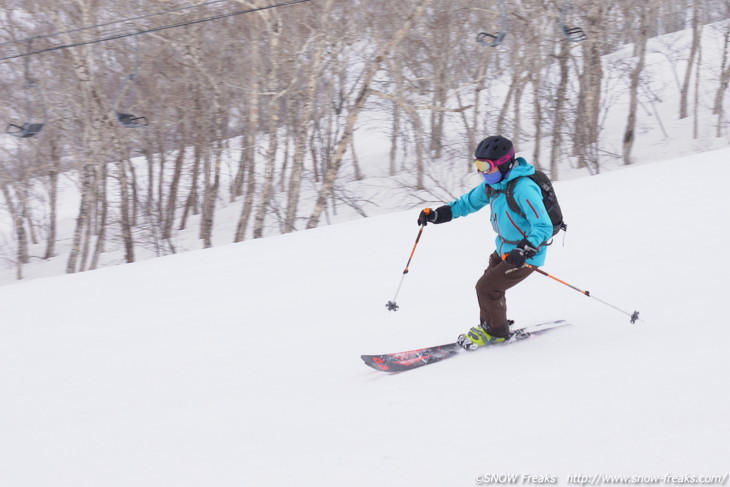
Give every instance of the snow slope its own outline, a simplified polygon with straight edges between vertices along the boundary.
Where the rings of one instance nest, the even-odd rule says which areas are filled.
[[[388,314],[383,305],[392,298],[417,232],[415,210],[261,240],[249,241],[85,273],[34,280],[0,288],[0,485],[4,487],[189,486],[470,486],[494,475],[530,474],[565,485],[577,475],[721,475],[730,474],[730,407],[727,299],[728,189],[730,148],[680,159],[628,168],[590,178],[556,183],[569,227],[567,237],[553,244],[544,269],[628,311],[640,310],[644,322],[631,325],[625,315],[537,274],[509,293],[510,316],[523,324],[565,317],[575,326],[508,347],[486,349],[403,374],[385,375],[363,366],[358,355],[405,350],[449,341],[476,322],[477,312],[473,287],[494,245],[486,211],[446,224],[426,227],[397,301],[401,310]]]

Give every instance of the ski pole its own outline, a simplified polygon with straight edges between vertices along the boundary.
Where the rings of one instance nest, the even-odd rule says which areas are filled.
[[[612,308],[630,317],[630,323],[634,324],[637,321],[644,321],[639,319],[639,311],[635,311],[631,313],[621,309],[614,305],[598,298],[594,296],[587,290],[583,290],[547,273],[536,267],[529,264],[524,264],[528,267],[541,274],[565,285],[585,295],[594,299],[599,302]]]
[[[409,271],[409,267],[424,228],[425,228],[425,224],[420,226],[415,242],[409,257],[406,265],[402,273],[402,276],[394,297],[392,301],[388,301],[385,306],[390,311],[396,311],[400,308],[396,303],[396,299],[399,293],[405,277]],[[423,210],[426,214],[430,213],[430,209],[427,208]]]
[[[637,321],[644,321],[639,318],[639,311],[635,311],[631,313],[621,309],[614,305],[598,298],[589,292],[591,291],[583,290],[546,272],[535,266],[526,263],[524,266],[530,268],[539,273],[573,289],[587,296],[592,298],[601,303],[629,316],[630,318],[630,323],[634,324]],[[508,254],[504,254],[502,257],[504,261]]]

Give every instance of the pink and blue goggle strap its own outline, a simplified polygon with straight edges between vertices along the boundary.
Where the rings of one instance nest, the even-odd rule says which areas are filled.
[[[515,154],[514,148],[511,148],[508,153],[496,160],[483,159],[477,158],[474,160],[474,164],[477,170],[481,172],[486,173],[491,172],[494,168],[503,164],[509,161]]]

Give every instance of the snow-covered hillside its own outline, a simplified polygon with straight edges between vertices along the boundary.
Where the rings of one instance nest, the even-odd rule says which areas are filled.
[[[478,314],[473,287],[494,247],[486,212],[426,228],[397,300],[401,310],[389,314],[383,306],[393,295],[417,232],[417,211],[391,214],[268,239],[249,241],[80,274],[33,280],[0,288],[0,483],[3,487],[192,486],[471,486],[500,475],[519,474],[564,485],[581,475],[728,476],[730,452],[729,331],[726,300],[729,264],[723,253],[730,236],[727,223],[730,150],[725,149],[556,184],[569,227],[567,235],[552,246],[544,269],[620,307],[640,311],[644,322],[631,325],[625,315],[538,274],[508,293],[511,317],[523,324],[565,317],[575,326],[507,347],[493,347],[400,375],[386,375],[363,366],[359,354],[397,351],[448,342],[475,323]]]
[[[692,30],[663,35],[649,40],[637,115],[636,140],[632,152],[634,164],[642,164],[727,147],[730,140],[726,129],[730,110],[730,97],[726,96],[724,115],[719,119],[712,111],[723,67],[726,21],[705,26],[702,32],[701,91],[695,96],[693,83],[690,93],[690,117],[678,119],[680,92],[692,41]],[[415,159],[413,143],[398,147],[396,165],[401,169],[396,177],[389,177],[391,124],[383,122],[389,117],[374,105],[360,117],[353,143],[365,179],[357,180],[350,159],[346,161],[338,181],[338,200],[327,209],[320,225],[343,222],[367,216],[382,215],[427,203],[435,204],[466,189],[470,176],[467,158],[472,149],[465,146],[464,113],[447,112],[445,126],[445,157],[426,161],[426,191],[415,191]],[[30,248],[31,262],[22,268],[23,279],[30,279],[63,274],[66,270],[79,210],[79,177],[73,171],[61,176],[57,213],[58,229],[54,257],[44,261],[49,220],[48,196],[47,181],[36,180],[31,213],[38,239]],[[637,62],[631,44],[604,56],[605,71],[600,146],[601,172],[611,171],[623,167],[622,148],[629,107],[628,71]],[[240,140],[231,139],[230,150],[224,151],[220,199],[216,210],[213,243],[217,247],[232,242],[243,204],[242,198],[230,198],[227,189],[238,168]],[[12,221],[4,199],[0,197],[0,285],[16,283],[17,243]],[[141,217],[134,231],[135,258],[138,262],[170,251],[153,224]],[[505,135],[516,140],[519,154],[534,163],[535,141],[530,138],[534,106],[528,89],[522,101],[522,134],[514,134],[508,122]],[[498,115],[512,79],[507,77],[489,81],[490,103],[482,99],[486,128],[494,131]],[[184,229],[176,230],[171,242],[178,253],[200,248],[200,216],[191,216]],[[117,224],[109,226],[99,268],[124,263],[124,250]],[[587,178],[591,173],[587,168],[578,168],[569,142],[560,156],[557,178],[562,181]],[[305,177],[298,229],[305,226],[321,184]],[[451,100],[453,106],[467,104],[475,88],[468,86],[449,86],[453,94],[460,92],[460,101]],[[537,161],[547,168],[552,139],[551,134],[541,140],[541,159]],[[148,161],[144,156],[135,160],[139,186],[144,187]],[[263,235],[279,234],[281,230],[275,214],[268,214]],[[110,188],[110,222],[118,218],[119,206],[116,189]],[[286,193],[279,191],[267,205],[285,207]],[[19,141],[6,135],[0,143],[9,146]],[[180,225],[181,211],[178,207],[176,229]],[[718,124],[725,127],[718,136]],[[557,78],[558,72],[546,74]]]

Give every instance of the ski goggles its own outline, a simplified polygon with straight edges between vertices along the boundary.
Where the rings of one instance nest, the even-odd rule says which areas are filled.
[[[474,163],[475,168],[480,172],[484,173],[488,173],[492,171],[497,167],[509,161],[516,154],[513,147],[508,153],[501,157],[495,160],[486,159],[480,158],[475,158]]]

